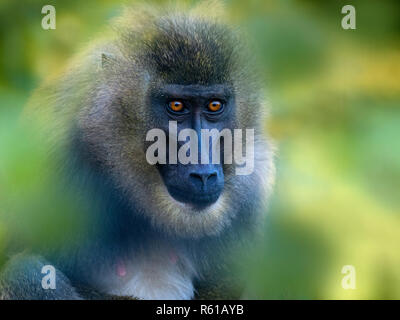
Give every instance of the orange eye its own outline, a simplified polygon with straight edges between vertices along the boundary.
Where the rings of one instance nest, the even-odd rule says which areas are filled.
[[[172,108],[170,109],[176,112],[182,111],[182,110],[184,106],[182,102],[178,101],[173,101],[169,103],[169,107]]]
[[[208,109],[211,111],[215,112],[220,110],[222,106],[222,103],[219,101],[215,101],[217,100],[210,102],[208,106]]]

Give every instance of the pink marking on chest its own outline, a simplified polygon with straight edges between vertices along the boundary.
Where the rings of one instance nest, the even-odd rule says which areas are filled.
[[[124,262],[122,261],[118,261],[117,263],[116,272],[119,277],[125,277],[127,273],[126,267]]]
[[[170,250],[169,255],[170,262],[173,264],[176,264],[178,262],[179,258],[175,251],[176,250]]]

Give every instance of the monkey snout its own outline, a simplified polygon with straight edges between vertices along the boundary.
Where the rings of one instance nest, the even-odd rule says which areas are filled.
[[[200,166],[195,166],[188,170],[187,183],[186,181],[187,187],[186,191],[187,195],[187,199],[196,206],[201,207],[207,206],[215,202],[219,197],[221,193],[224,186],[224,179],[223,175],[222,168],[212,165],[198,165]]]
[[[189,174],[191,182],[195,185],[200,189],[207,190],[215,185],[217,181],[217,173],[218,172],[215,171],[211,172],[203,173],[193,172]]]
[[[189,203],[196,207],[205,207],[217,201],[222,192],[224,185],[224,176],[222,166],[211,164],[207,165],[186,165],[164,166],[159,167],[162,176],[169,193],[175,200],[186,203]]]

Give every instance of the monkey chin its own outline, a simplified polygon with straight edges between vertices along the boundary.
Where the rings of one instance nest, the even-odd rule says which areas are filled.
[[[215,202],[211,203],[205,207],[194,206],[193,204],[181,202],[172,197],[165,186],[158,186],[159,189],[155,193],[157,196],[151,209],[151,221],[154,226],[173,236],[179,236],[185,238],[201,238],[207,236],[214,236],[219,234],[230,225],[234,210],[228,210],[228,199],[223,191]]]
[[[199,214],[209,211],[207,210],[212,210],[213,207],[218,206],[218,201],[220,200],[220,196],[216,197],[215,200],[208,201],[204,202],[187,202],[181,201],[179,200],[168,192],[170,200],[171,201],[182,208],[183,208],[189,212],[194,214],[199,213]]]
[[[191,208],[194,214],[202,211],[216,203],[220,199],[221,192],[206,193],[196,194],[189,196],[183,192],[176,191],[176,187],[171,189],[167,187],[168,192],[171,197],[176,201],[185,205],[189,208]]]

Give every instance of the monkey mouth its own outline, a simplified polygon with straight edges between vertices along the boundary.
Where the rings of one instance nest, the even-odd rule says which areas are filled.
[[[177,188],[167,188],[169,194],[177,201],[182,203],[191,205],[194,209],[199,210],[203,209],[211,205],[217,201],[221,194],[221,191],[195,193],[191,193],[186,190],[181,190]]]

